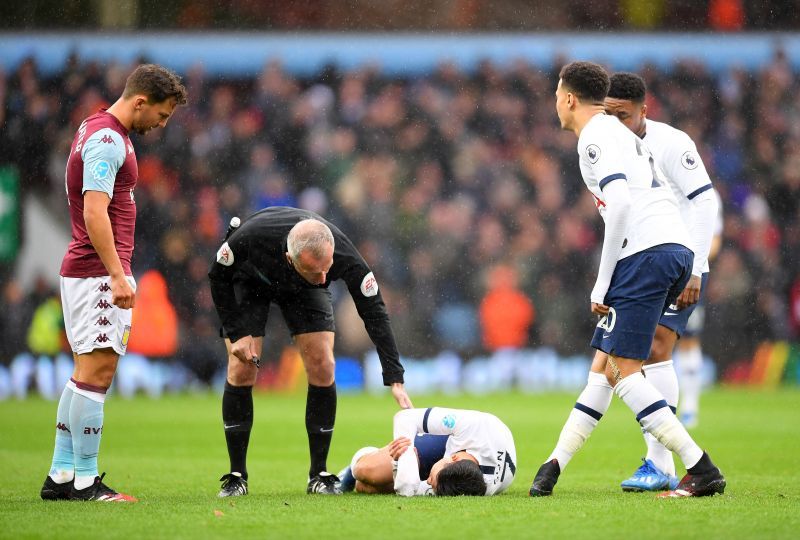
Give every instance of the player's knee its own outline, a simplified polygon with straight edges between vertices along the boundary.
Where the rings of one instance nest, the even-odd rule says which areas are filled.
[[[649,357],[649,361],[656,361],[654,362],[662,361],[668,359],[671,355],[671,347],[668,348],[668,344],[664,340],[655,338],[652,343]]]
[[[317,353],[319,354],[311,353],[307,354],[306,359],[307,374],[310,383],[319,386],[328,386],[334,382],[335,368],[335,362],[332,353],[324,352]]]
[[[230,356],[227,371],[227,379],[229,383],[235,386],[249,386],[255,384],[257,376],[257,368],[253,365],[247,365],[242,362],[235,356]]]

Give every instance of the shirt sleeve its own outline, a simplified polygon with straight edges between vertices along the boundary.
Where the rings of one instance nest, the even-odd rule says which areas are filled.
[[[584,146],[581,150],[583,158],[597,180],[600,190],[604,191],[604,189],[609,183],[620,180],[627,180],[622,164],[623,164],[618,146],[620,143],[613,133],[604,134],[594,126],[589,126],[585,138],[580,139]]]
[[[218,249],[215,260],[212,264],[209,273],[210,288],[214,304],[226,336],[233,342],[246,335],[247,310],[243,310],[236,300],[234,289],[234,279],[238,271],[249,260],[249,237],[245,223],[241,228],[232,234]]]
[[[380,292],[378,283],[373,273],[351,242],[342,233],[336,237],[336,257],[341,268],[336,270],[344,280],[353,299],[359,315],[363,321],[367,332],[376,348],[382,367],[384,385],[388,385],[397,382],[404,383],[404,370],[399,359],[399,354],[387,311]]]
[[[719,213],[718,199],[713,190],[707,190],[692,199],[693,213],[693,218],[690,229],[695,255],[693,263],[693,275],[702,276],[707,263],[715,228]]]
[[[694,255],[693,275],[702,275],[708,256],[712,239],[714,234],[714,224],[717,216],[718,206],[712,192],[712,184],[703,162],[697,151],[694,143],[689,136],[677,130],[664,158],[663,168],[684,196],[691,202],[693,209],[691,222],[686,224],[693,246]]]
[[[87,139],[81,151],[84,164],[82,193],[86,191],[98,191],[106,193],[112,199],[116,174],[124,163],[126,157],[125,144],[121,135],[110,128],[104,128],[95,132]]]
[[[590,301],[599,304],[605,304],[605,299],[619,255],[622,250],[630,215],[631,198],[627,183],[623,181],[617,181],[606,184],[604,191],[606,208],[604,238],[597,278],[590,296]]]

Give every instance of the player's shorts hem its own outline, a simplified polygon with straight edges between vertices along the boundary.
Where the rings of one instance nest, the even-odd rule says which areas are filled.
[[[119,346],[112,346],[103,346],[83,347],[78,350],[72,349],[72,351],[75,355],[79,355],[90,354],[96,350],[107,349],[111,349],[115,351],[120,357],[126,354],[126,348],[121,350]]]

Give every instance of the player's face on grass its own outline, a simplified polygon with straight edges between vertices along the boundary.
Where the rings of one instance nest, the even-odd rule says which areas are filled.
[[[604,102],[606,114],[615,116],[627,127],[634,133],[641,136],[644,131],[647,106],[642,103],[636,103],[630,100],[607,97]]]
[[[139,134],[144,134],[157,127],[165,127],[176,107],[177,103],[174,98],[170,98],[162,102],[156,103],[148,103],[146,96],[136,96],[134,104],[134,112],[131,130]]]
[[[328,246],[323,257],[317,259],[308,251],[301,252],[298,257],[294,260],[287,252],[286,256],[288,261],[304,280],[313,285],[321,285],[326,282],[328,273],[333,264],[333,246]]]
[[[477,462],[474,458],[464,451],[454,453],[451,457],[444,457],[435,463],[431,468],[430,473],[428,478],[428,482],[435,491],[438,483],[438,476],[442,469],[451,464],[464,459],[471,460]]]
[[[556,109],[560,122],[561,128],[565,130],[571,129],[572,108],[571,106],[574,99],[573,94],[567,92],[562,83],[560,78],[558,84],[556,91]]]

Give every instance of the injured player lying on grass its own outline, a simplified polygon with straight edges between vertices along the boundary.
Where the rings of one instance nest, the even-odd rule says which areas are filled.
[[[397,412],[393,422],[393,441],[382,448],[366,447],[356,452],[349,466],[340,473],[342,491],[354,491],[367,494],[394,493],[403,496],[428,495],[450,496],[467,495],[479,496],[497,494],[507,489],[512,482],[516,471],[516,453],[513,437],[507,426],[495,416],[484,412],[436,407],[424,409],[410,409]]]

